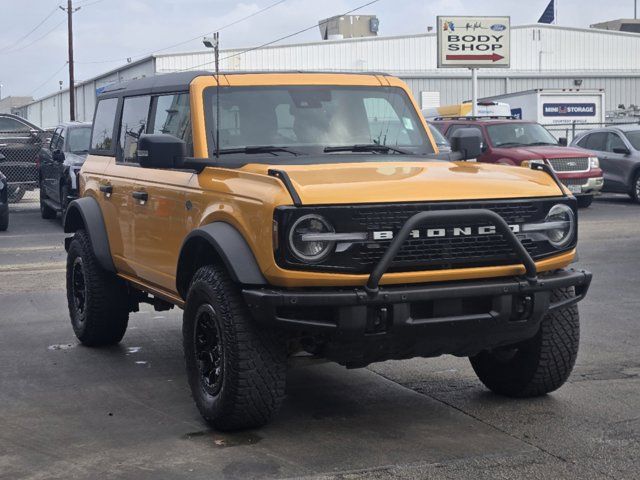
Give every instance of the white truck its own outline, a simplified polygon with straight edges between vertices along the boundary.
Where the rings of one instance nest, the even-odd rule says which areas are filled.
[[[588,129],[596,128],[605,122],[605,94],[604,89],[536,89],[484,98],[480,101],[497,101],[509,103],[511,109],[511,113],[514,117],[539,123],[543,125],[558,138],[564,137],[570,140],[580,131]]]

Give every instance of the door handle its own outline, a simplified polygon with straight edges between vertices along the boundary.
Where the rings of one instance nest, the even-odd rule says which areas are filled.
[[[142,203],[146,202],[148,199],[148,193],[144,191],[133,191],[132,193],[132,197],[137,200],[138,200]]]
[[[103,184],[99,186],[99,188],[100,192],[104,193],[106,196],[110,196],[113,192],[113,187],[109,184]]]

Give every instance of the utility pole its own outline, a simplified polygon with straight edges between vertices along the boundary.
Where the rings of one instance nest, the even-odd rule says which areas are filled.
[[[70,112],[70,120],[75,121],[75,97],[74,74],[74,65],[73,42],[73,24],[72,17],[73,13],[80,9],[82,7],[73,8],[72,0],[67,0],[67,8],[60,6],[59,8],[67,12],[68,22],[68,55],[69,77],[69,90]]]

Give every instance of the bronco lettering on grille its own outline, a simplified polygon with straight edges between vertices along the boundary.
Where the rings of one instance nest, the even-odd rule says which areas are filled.
[[[492,235],[496,234],[496,226],[478,226],[476,227],[461,227],[441,228],[419,229],[415,229],[410,232],[409,236],[414,239],[423,238],[442,238],[485,235]],[[386,231],[373,231],[373,240],[378,241],[393,240],[395,233],[387,229]],[[509,227],[515,234],[521,231],[520,225],[509,225]]]

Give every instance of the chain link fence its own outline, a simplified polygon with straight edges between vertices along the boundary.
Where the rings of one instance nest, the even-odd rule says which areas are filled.
[[[0,171],[7,177],[10,210],[33,209],[39,208],[39,157],[41,148],[48,146],[52,134],[48,131],[30,130],[19,130],[11,131],[1,130],[0,135]]]
[[[636,120],[626,118],[628,119],[612,120],[612,121],[588,123],[576,122],[557,124],[542,124],[545,128],[557,138],[566,138],[568,144],[571,144],[574,138],[584,132],[595,129],[614,126],[625,125],[638,125],[640,129],[640,119]]]

